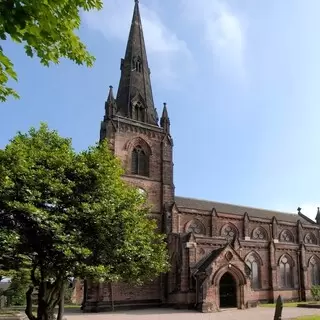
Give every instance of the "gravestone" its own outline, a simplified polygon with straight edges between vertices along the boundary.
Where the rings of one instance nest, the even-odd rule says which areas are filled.
[[[283,301],[281,295],[279,295],[276,302],[275,312],[274,316],[274,320],[281,320],[282,314],[283,305]]]

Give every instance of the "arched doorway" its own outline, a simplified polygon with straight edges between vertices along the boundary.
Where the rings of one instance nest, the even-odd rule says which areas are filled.
[[[227,272],[220,278],[219,288],[220,308],[233,308],[237,307],[237,287],[236,282],[232,274],[228,272]]]

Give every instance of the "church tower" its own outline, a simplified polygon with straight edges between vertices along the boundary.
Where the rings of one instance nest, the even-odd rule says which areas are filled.
[[[105,113],[103,121],[101,122],[100,139],[108,139],[112,152],[121,160],[125,173],[123,177],[127,182],[140,188],[146,195],[151,208],[151,217],[157,221],[160,231],[164,233],[171,231],[171,222],[167,209],[174,203],[173,164],[172,154],[173,148],[173,143],[170,133],[170,122],[166,104],[164,104],[162,115],[159,121],[153,98],[149,68],[146,51],[139,8],[139,1],[135,0],[133,16],[125,54],[120,65],[121,75],[116,98],[111,85],[105,107]],[[98,303],[97,309],[101,310],[110,308],[110,297],[120,305],[150,305],[159,306],[165,301],[166,277],[164,276],[143,287],[136,288],[120,283],[107,284],[97,290],[96,301],[105,301]],[[90,301],[85,308],[90,310]]]
[[[170,122],[166,104],[164,104],[162,115],[159,121],[153,98],[149,68],[139,8],[139,1],[135,0],[133,16],[126,49],[125,55],[120,64],[121,75],[116,97],[113,92],[114,87],[110,86],[109,93],[105,106],[105,115],[101,124],[100,139],[108,139],[111,148],[116,156],[121,159],[125,171],[124,180],[140,188],[146,193],[149,202],[152,206],[152,217],[156,219],[161,227],[163,226],[163,208],[168,204],[172,204],[174,200],[173,171],[172,151],[173,143],[170,133]]]

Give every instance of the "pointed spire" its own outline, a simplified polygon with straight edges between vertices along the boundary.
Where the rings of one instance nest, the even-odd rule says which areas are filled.
[[[158,116],[154,105],[151,85],[150,74],[147,57],[139,7],[139,1],[135,0],[133,16],[128,40],[125,54],[125,58],[121,60],[121,76],[117,96],[117,100],[118,114],[122,116],[132,118],[136,120],[156,125],[158,124]]]
[[[160,125],[164,130],[166,133],[170,133],[170,120],[168,116],[167,105],[165,102],[164,105],[162,115],[160,121]]]
[[[320,209],[318,206],[317,210],[317,214],[315,219],[316,219],[317,224],[319,224],[320,226]]]

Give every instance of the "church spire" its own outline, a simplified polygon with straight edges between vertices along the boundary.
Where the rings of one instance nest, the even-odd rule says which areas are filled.
[[[139,8],[139,1],[135,0],[134,11],[129,36],[125,54],[125,58],[121,60],[121,76],[116,100],[119,115],[137,120],[143,122],[151,124],[158,125],[158,118],[156,110],[154,106],[148,63]]]

